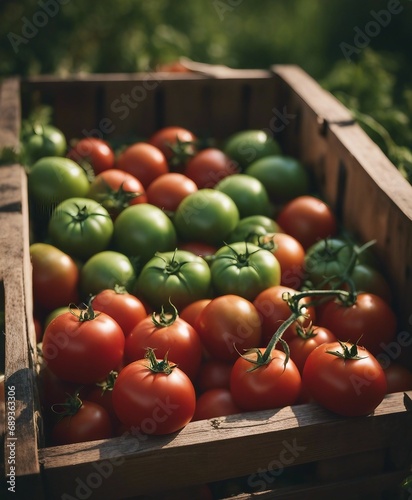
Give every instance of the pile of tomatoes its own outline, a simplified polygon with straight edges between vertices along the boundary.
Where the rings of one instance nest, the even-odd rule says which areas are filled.
[[[313,401],[343,416],[371,414],[387,392],[412,388],[412,373],[393,362],[383,368],[378,359],[383,346],[395,338],[397,326],[388,284],[369,245],[361,246],[340,228],[332,209],[315,194],[309,172],[298,160],[283,155],[276,140],[262,130],[247,130],[231,135],[223,144],[202,141],[191,131],[178,126],[162,128],[146,139],[116,149],[101,139],[85,138],[69,143],[59,129],[49,126],[26,131],[22,139],[27,167],[32,230],[31,254],[36,332],[43,360],[39,384],[51,445],[107,438],[125,433],[166,434],[180,430],[191,421],[256,410],[269,409]]]

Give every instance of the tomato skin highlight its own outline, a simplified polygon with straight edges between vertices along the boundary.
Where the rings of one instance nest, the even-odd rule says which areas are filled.
[[[150,315],[138,323],[132,330],[126,339],[125,346],[125,359],[129,363],[143,358],[147,347],[155,349],[156,356],[162,358],[167,355],[169,361],[178,365],[181,370],[193,381],[198,373],[202,357],[202,345],[199,337],[195,329],[188,323],[179,317],[176,318],[173,323],[167,326],[156,326],[153,321],[152,316]]]
[[[188,195],[197,191],[198,189],[195,183],[185,175],[175,172],[169,172],[171,173],[163,174],[154,180],[147,189],[147,202],[156,206],[167,212],[174,212],[182,200]]]
[[[376,355],[382,351],[384,346],[394,338],[396,334],[397,319],[395,313],[385,300],[375,294],[365,293],[359,293],[355,304],[351,306],[346,306],[336,301],[328,302],[322,310],[318,324],[331,330],[339,340],[360,344],[373,354]]]
[[[35,306],[40,308],[44,311],[49,312],[59,307],[66,306],[72,302],[77,304],[79,296],[78,292],[79,278],[79,270],[75,262],[69,255],[52,245],[44,243],[35,243],[30,246],[30,253],[32,268],[33,295]]]
[[[195,410],[196,397],[194,388],[190,380],[184,372],[177,367],[169,374],[152,372],[148,365],[148,359],[140,359],[126,366],[121,370],[114,385],[112,397],[115,411],[122,424],[128,428],[137,426],[145,434],[159,435],[173,433],[181,429],[191,421]]]
[[[91,320],[79,321],[79,318],[69,311],[58,316],[51,321],[44,332],[42,348],[45,361],[50,370],[62,380],[84,384],[90,384],[102,381],[110,371],[117,369],[123,359],[125,339],[123,332],[117,322],[105,313],[101,313]]]
[[[325,202],[315,197],[308,195],[304,195],[293,199],[286,204],[281,210],[276,220],[285,232],[297,239],[306,250],[308,248],[318,240],[334,236],[337,231],[337,223],[336,218],[332,210]]]
[[[119,156],[116,161],[115,167],[132,175],[138,179],[142,184],[146,191],[153,180],[170,171],[164,154],[156,147],[150,144],[143,142],[137,142],[127,147]]]
[[[192,158],[187,163],[184,172],[186,176],[193,180],[199,189],[204,188],[212,188],[221,180],[235,173],[240,172],[237,166],[222,150],[215,148],[207,148],[200,151]]]
[[[261,344],[261,325],[258,313],[254,305],[246,299],[237,295],[230,294],[217,297],[211,300],[211,302],[203,308],[196,321],[195,328],[208,354],[214,359],[227,362],[234,362],[238,356],[238,351],[242,352],[245,350]]]
[[[358,346],[358,354],[363,359],[342,359],[326,351],[343,351],[339,341],[320,345],[309,354],[304,367],[302,378],[304,388],[317,403],[338,414],[346,417],[367,415],[373,412],[383,399],[387,391],[387,384],[384,371],[374,356],[364,348]],[[352,344],[344,342],[349,348]]]
[[[148,314],[144,305],[137,297],[125,291],[121,291],[119,292],[113,289],[105,289],[95,295],[92,301],[94,309],[107,314],[113,318],[119,325],[122,329],[123,332],[126,338],[135,326],[142,320],[147,317]]]
[[[285,353],[274,348],[271,354],[271,361],[267,364],[251,370],[254,366],[251,362],[246,360],[245,357],[255,361],[257,357],[255,353],[246,353],[244,357],[239,357],[233,366],[231,374],[230,384],[230,388],[235,404],[245,411],[254,411],[278,408],[286,406],[293,405],[297,400],[301,391],[301,375],[291,358],[284,367]],[[259,348],[260,352],[264,354],[265,348]]]
[[[99,138],[91,137],[86,137],[77,141],[68,152],[67,157],[80,164],[84,160],[88,162],[92,167],[95,174],[97,175],[104,171],[114,168],[115,160],[115,155],[113,150],[107,142]]]

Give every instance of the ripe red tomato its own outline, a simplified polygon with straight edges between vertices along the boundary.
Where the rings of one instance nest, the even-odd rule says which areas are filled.
[[[128,428],[133,426],[139,428],[144,434],[167,434],[175,432],[183,428],[192,418],[195,410],[196,398],[195,391],[192,383],[185,373],[177,367],[172,367],[167,361],[155,358],[152,350],[150,357],[135,361],[121,370],[114,386],[112,396],[114,407],[119,420]]]
[[[180,318],[188,323],[195,328],[197,318],[200,313],[206,305],[210,303],[211,299],[201,299],[193,302],[189,304],[184,308],[180,312]]]
[[[274,348],[271,354],[271,360],[266,364],[251,370],[255,365],[248,360],[257,361],[257,352],[252,352],[248,353],[244,356],[237,359],[232,368],[230,384],[230,388],[235,404],[245,411],[256,411],[283,407],[294,404],[298,399],[301,389],[301,376],[296,366],[290,358],[285,367],[285,353]],[[263,347],[258,350],[263,354],[265,350]]]
[[[120,326],[125,336],[128,336],[134,327],[142,320],[147,317],[147,311],[143,303],[136,297],[128,292],[122,287],[117,287],[114,289],[109,289],[103,290],[96,295],[92,300],[93,308],[97,311],[106,313],[114,319]]]
[[[302,373],[307,357],[317,346],[325,343],[336,342],[337,339],[333,333],[326,328],[318,326],[312,326],[307,329],[298,329],[294,337],[292,337],[288,340],[288,344],[291,358],[295,363],[301,373]],[[279,344],[279,349],[282,347]]]
[[[98,174],[106,170],[114,168],[115,158],[114,152],[110,145],[105,141],[101,139],[92,137],[86,137],[77,141],[68,152],[67,156],[71,159],[80,164],[81,164],[83,160],[87,161],[91,166],[95,174]]]
[[[387,385],[384,372],[376,358],[366,349],[347,342],[333,342],[320,345],[309,354],[304,367],[302,378],[304,387],[317,403],[340,415],[347,416],[358,416],[367,415],[373,412],[383,399],[387,390]],[[353,357],[344,353],[355,354],[352,350],[356,350],[357,356]],[[336,351],[344,358],[331,353]]]
[[[228,176],[239,172],[240,170],[236,163],[232,160],[222,151],[216,148],[207,148],[200,151],[192,158],[188,162],[183,173],[195,182],[198,188],[213,188],[219,181]]]
[[[117,322],[105,313],[94,314],[90,307],[73,315],[74,311],[63,313],[52,320],[47,327],[44,334],[42,347],[44,359],[51,371],[60,378],[64,380],[81,384],[91,384],[104,380],[110,371],[115,370],[119,367],[123,359],[125,338],[122,330]]]
[[[202,362],[196,381],[196,388],[199,393],[202,393],[208,390],[217,388],[228,389],[230,388],[230,376],[233,364],[231,363],[221,361],[212,359],[208,359]]]
[[[143,142],[138,142],[129,146],[123,151],[121,152],[116,161],[116,168],[127,172],[137,178],[142,184],[145,190],[147,189],[151,182],[158,177],[170,171],[165,157],[161,151],[156,147],[150,144]]]
[[[335,235],[337,231],[337,220],[331,208],[323,201],[315,197],[308,195],[304,195],[293,199],[286,204],[281,210],[276,220],[283,230],[298,240],[302,245],[306,249],[317,241]]]
[[[171,172],[160,176],[150,183],[146,193],[148,203],[156,206],[167,212],[174,212],[182,200],[188,195],[197,191],[198,189],[195,183],[185,175],[175,172]]]
[[[360,293],[357,297],[356,303],[348,307],[342,303],[337,301],[329,302],[322,308],[322,313],[317,323],[331,330],[339,340],[358,343],[375,355],[382,351],[384,345],[392,340],[396,333],[397,320],[394,312],[387,302],[380,297],[376,295],[368,293]]]
[[[68,413],[63,416],[55,424],[52,430],[52,443],[55,445],[64,445],[82,442],[98,440],[111,438],[113,436],[112,423],[109,415],[103,407],[93,402],[84,400],[82,401],[79,400],[78,407],[73,409]]]
[[[128,206],[147,202],[147,196],[144,188],[141,182],[134,176],[124,171],[114,168],[105,171],[96,176],[91,183],[89,189],[88,196],[102,204],[111,215],[112,219],[116,218],[118,214]]]
[[[78,299],[79,270],[75,262],[69,255],[52,245],[44,243],[35,243],[30,246],[30,253],[32,268],[32,273],[33,295],[35,307],[40,308],[45,312],[49,312],[61,306],[67,306],[70,302],[77,303]]]
[[[300,289],[304,276],[304,272],[303,268],[305,257],[305,250],[299,241],[289,234],[279,232],[272,235],[262,236],[259,241],[260,246],[266,247],[267,243],[272,242],[275,246],[272,250],[272,252],[279,262],[281,270],[281,280],[280,284],[296,290]]]
[[[253,303],[257,310],[261,319],[262,331],[262,345],[266,346],[274,334],[285,320],[286,321],[292,313],[287,303],[283,298],[285,293],[289,293],[293,295],[299,293],[297,290],[280,285],[278,286],[270,287],[260,293],[255,299]],[[315,308],[309,305],[304,313],[309,317],[306,318],[302,317],[302,322],[304,326],[308,326],[310,322],[314,323],[316,319]],[[286,342],[296,334],[296,326],[292,324],[284,333],[282,337]],[[301,304],[309,304],[310,297],[302,299]]]
[[[200,313],[196,322],[196,329],[205,348],[209,355],[215,359],[227,362],[232,362],[236,360],[238,356],[238,351],[242,352],[247,349],[261,345],[261,325],[258,312],[252,302],[237,295],[228,294],[214,298]]]
[[[173,169],[181,169],[190,157],[196,153],[197,149],[197,137],[192,131],[180,126],[168,126],[160,129],[153,133],[148,139],[148,143],[158,148],[164,155],[169,165]]]
[[[202,420],[217,417],[241,413],[241,409],[234,402],[233,397],[229,389],[219,388],[216,388],[208,390],[199,396],[196,402],[196,409],[192,421]]]
[[[112,393],[115,381],[118,375],[118,372],[112,371],[104,382],[96,384],[85,390],[85,394],[84,398],[91,402],[95,403],[101,406],[106,410],[109,415],[113,425],[113,429],[119,425],[119,421],[115,412],[113,405],[112,397]]]
[[[188,323],[179,317],[178,318],[176,310],[173,314],[167,314],[162,311],[159,315],[155,313],[145,318],[136,325],[126,339],[125,348],[125,359],[129,363],[143,358],[148,347],[156,350],[156,356],[161,358],[167,355],[168,359],[172,362],[178,365],[181,370],[193,381],[198,373],[202,357],[202,345],[199,337],[195,329]]]

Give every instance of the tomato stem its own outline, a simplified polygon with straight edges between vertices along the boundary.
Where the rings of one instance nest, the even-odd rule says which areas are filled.
[[[166,313],[163,304],[161,307],[160,313],[153,312],[151,317],[154,325],[159,328],[167,327],[173,325],[178,317],[178,310],[174,305],[169,299],[169,303],[172,308],[172,313]]]
[[[63,403],[56,403],[51,406],[52,411],[57,414],[62,418],[68,416],[72,416],[76,414],[79,410],[83,404],[82,400],[80,399],[79,394],[80,389],[77,389],[73,395],[67,393],[67,400]],[[61,407],[64,411],[57,411],[55,407]]]
[[[169,363],[168,356],[167,352],[162,360],[157,360],[155,353],[153,348],[147,348],[146,351],[145,358],[151,363],[147,366],[153,373],[162,373],[168,375],[172,372],[175,367],[177,367],[177,364]]]

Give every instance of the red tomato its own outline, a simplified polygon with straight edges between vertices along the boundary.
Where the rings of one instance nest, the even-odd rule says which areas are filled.
[[[83,160],[87,161],[92,167],[95,174],[98,174],[106,170],[114,168],[115,158],[113,150],[109,144],[102,139],[91,137],[87,137],[77,141],[69,151],[67,156],[71,159],[80,164],[81,164]]]
[[[112,393],[115,381],[118,375],[118,372],[112,371],[104,382],[94,385],[85,392],[85,398],[88,401],[93,402],[101,406],[106,410],[109,415],[112,422],[114,428],[119,425],[119,421],[115,412],[113,405],[112,397]]]
[[[360,293],[357,297],[356,303],[351,306],[347,306],[338,301],[328,302],[322,310],[322,314],[318,321],[318,324],[330,329],[339,340],[358,343],[375,355],[382,351],[384,345],[392,340],[396,333],[397,320],[394,312],[390,306],[380,297],[376,295],[368,293]]]
[[[196,329],[206,350],[211,357],[218,360],[229,362],[235,361],[238,356],[238,351],[242,352],[247,349],[261,345],[261,326],[258,312],[252,302],[239,296],[229,294],[214,298],[200,313],[196,322]]]
[[[191,158],[188,162],[184,171],[184,174],[195,182],[198,188],[212,188],[221,180],[226,177],[235,173],[239,173],[239,168],[236,163],[232,160],[222,151],[216,148],[207,148],[197,153],[193,158]]]
[[[43,339],[42,347],[44,359],[50,369],[55,375],[64,380],[81,384],[91,384],[104,380],[110,371],[117,369],[123,360],[125,338],[122,330],[116,321],[105,313],[93,314],[90,307],[86,310],[81,311],[78,315],[67,312],[55,317],[46,328]]]
[[[412,390],[412,371],[405,366],[398,363],[392,361],[384,370],[385,375],[387,383],[387,393],[403,392]]]
[[[121,288],[107,289],[100,292],[92,299],[93,308],[97,311],[106,313],[114,319],[120,326],[125,336],[128,336],[134,327],[142,320],[147,317],[148,313],[143,303],[136,297],[120,287]]]
[[[302,245],[306,249],[319,240],[335,235],[337,231],[337,220],[331,208],[323,201],[313,196],[305,195],[293,199],[282,208],[276,220],[283,230],[298,240]]]
[[[199,369],[202,357],[202,345],[199,337],[195,329],[188,323],[179,317],[172,315],[168,315],[163,313],[148,316],[137,324],[126,339],[125,348],[125,359],[129,363],[143,358],[148,347],[156,350],[156,356],[161,357],[167,356],[170,361],[177,364],[182,371],[193,381],[196,376]]]
[[[52,430],[52,441],[54,445],[64,445],[82,442],[98,440],[111,438],[113,435],[112,425],[109,414],[103,407],[95,403],[86,400],[82,401],[79,400],[79,407],[73,410],[65,415],[57,421]]]
[[[150,144],[143,142],[138,142],[129,146],[122,152],[121,152],[116,161],[116,168],[127,172],[137,178],[142,184],[145,191],[153,180],[162,175],[169,172],[169,168],[166,159],[161,151],[156,147]]]
[[[266,346],[272,337],[284,321],[290,317],[292,313],[287,303],[283,298],[285,293],[289,293],[293,295],[299,293],[297,290],[280,285],[268,288],[260,293],[255,299],[253,303],[259,313],[261,319],[263,340],[262,345]],[[302,319],[303,325],[308,326],[310,322],[314,323],[316,318],[314,309],[311,305],[304,313],[309,317]],[[296,334],[296,325],[291,325],[284,333],[282,337],[286,342]],[[301,304],[308,304],[310,301],[309,297],[301,300]]]
[[[357,347],[353,344],[345,342],[334,342],[320,345],[309,354],[304,367],[302,378],[304,387],[317,403],[340,415],[347,416],[359,416],[371,414],[382,401],[387,391],[387,385],[384,372],[379,363],[373,355],[363,347]],[[351,351],[355,346],[358,356],[351,358],[350,356],[340,357],[330,352],[337,352],[343,356],[347,351]]]
[[[208,390],[217,388],[228,389],[230,388],[230,376],[233,364],[212,359],[207,359],[201,364],[197,379],[196,380],[196,387],[199,393],[202,393]]]
[[[171,172],[160,176],[153,181],[151,183],[146,192],[148,202],[168,212],[174,212],[182,200],[189,194],[198,190],[196,184],[186,176],[180,173],[175,172]]]
[[[271,360],[266,364],[251,370],[255,365],[248,360],[256,361],[258,355],[254,352],[248,353],[243,357],[239,357],[233,366],[231,374],[230,387],[234,402],[245,411],[256,411],[277,408],[295,404],[300,394],[301,388],[301,376],[294,362],[290,358],[285,367],[285,353],[274,348],[271,354]],[[258,350],[263,354],[265,350],[263,347]]]
[[[312,326],[307,329],[299,329],[295,335],[288,340],[288,344],[291,358],[295,363],[301,374],[303,371],[304,365],[310,352],[318,346],[324,343],[336,342],[337,340],[334,334],[326,328],[318,326]]]
[[[195,301],[188,305],[180,311],[180,318],[189,323],[192,327],[196,328],[196,321],[198,316],[205,306],[210,303],[211,299],[201,299],[196,301]]]
[[[195,409],[196,399],[194,387],[185,373],[177,367],[172,367],[164,360],[154,359],[154,354],[151,350],[151,357],[138,360],[124,367],[120,372],[114,386],[112,395],[114,407],[117,415],[122,424],[128,428],[137,426],[144,434],[167,434],[175,432],[183,428],[192,419]]]
[[[41,308],[44,312],[49,312],[61,306],[66,306],[71,302],[76,303],[78,298],[79,270],[74,260],[68,255],[54,246],[44,243],[35,243],[30,246],[30,252],[32,272],[33,296],[35,307]]]
[[[144,188],[141,182],[134,176],[124,171],[114,168],[105,171],[96,176],[90,185],[88,196],[102,204],[108,212],[114,220],[120,212],[129,206],[147,202],[147,196]]]
[[[304,272],[303,268],[305,257],[305,250],[299,241],[288,233],[278,233],[264,237],[259,240],[259,244],[263,243],[272,242],[275,246],[272,252],[279,262],[281,269],[281,285],[298,290],[302,284],[304,276]]]
[[[231,415],[241,413],[241,409],[234,403],[233,397],[229,389],[219,388],[215,388],[207,391],[200,395],[196,402],[196,409],[192,421],[202,420],[217,417]]]
[[[196,148],[197,138],[194,133],[184,127],[176,126],[168,126],[160,129],[150,136],[148,140],[148,143],[158,148],[165,156],[170,167],[174,169],[181,169],[188,159],[196,153]]]

